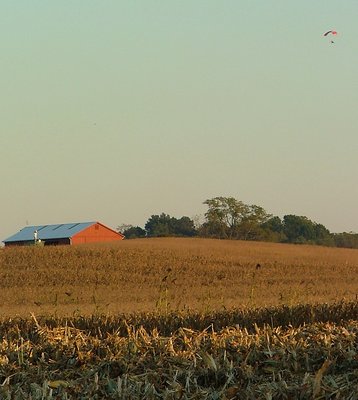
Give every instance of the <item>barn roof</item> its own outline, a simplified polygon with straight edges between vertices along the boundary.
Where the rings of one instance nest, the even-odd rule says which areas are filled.
[[[27,226],[15,234],[11,236],[3,241],[4,243],[24,241],[30,241],[34,240],[34,231],[37,230],[37,237],[42,240],[71,238],[76,234],[96,223],[97,222],[86,222],[82,223],[73,223],[59,224],[47,225]]]

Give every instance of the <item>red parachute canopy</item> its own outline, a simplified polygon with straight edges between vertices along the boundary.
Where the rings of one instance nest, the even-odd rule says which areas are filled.
[[[338,32],[334,30],[329,30],[331,31],[326,31],[328,32],[324,33],[324,36],[326,36],[330,34],[335,35],[339,34],[338,33]]]

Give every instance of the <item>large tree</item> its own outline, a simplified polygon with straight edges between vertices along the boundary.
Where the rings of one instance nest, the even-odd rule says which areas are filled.
[[[307,243],[329,245],[333,245],[334,241],[328,229],[321,224],[312,221],[304,216],[289,215],[285,215],[283,219],[283,230],[286,236],[288,242],[295,243]]]
[[[243,219],[249,215],[249,209],[247,205],[240,201],[232,197],[223,197],[221,196],[205,200],[203,204],[207,205],[208,209],[206,213],[205,212],[206,222],[204,226],[207,232],[210,236],[214,236],[222,238],[235,238],[238,234],[238,228]]]
[[[178,236],[194,236],[197,234],[194,222],[193,220],[186,216],[182,217],[178,219],[173,217],[171,219],[171,225],[173,233]]]
[[[132,226],[122,232],[126,239],[129,239],[142,238],[146,237],[146,231],[142,228],[138,226]]]
[[[264,231],[264,235],[263,236],[264,240],[274,242],[283,242],[287,239],[283,231],[284,228],[282,220],[277,216],[272,216],[265,222],[261,225],[261,227]]]
[[[263,224],[269,220],[273,216],[267,213],[261,206],[254,205],[250,205],[248,208],[249,212],[247,216],[243,219],[239,228],[239,235],[240,239],[249,240],[261,240],[265,239],[266,235],[263,226]]]
[[[283,219],[284,231],[288,242],[295,243],[306,243],[313,242],[315,238],[315,231],[314,224],[308,218],[304,216],[290,215],[285,215]]]
[[[171,217],[164,213],[159,214],[161,215],[152,215],[148,220],[145,225],[145,229],[147,233],[147,235],[153,237],[170,236],[172,232],[171,231]]]
[[[208,211],[205,213],[206,221],[203,225],[203,233],[209,236],[213,236],[221,238],[238,239],[244,239],[257,240],[261,238],[263,232],[261,226],[265,222],[271,217],[262,207],[254,205],[248,205],[232,197],[216,197],[203,202],[208,206]]]
[[[188,217],[184,216],[179,219],[176,218],[164,213],[158,215],[152,215],[144,226],[148,236],[154,237],[165,236],[192,236],[196,235],[196,231],[193,220]]]

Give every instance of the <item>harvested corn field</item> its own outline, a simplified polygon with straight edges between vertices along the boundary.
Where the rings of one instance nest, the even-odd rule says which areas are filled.
[[[150,314],[111,317],[97,316],[66,319],[33,317],[27,320],[3,320],[1,326],[0,361],[0,399],[187,399],[357,399],[358,387],[358,328],[357,315],[358,307],[356,303],[340,303],[329,305],[285,307],[246,311],[233,311],[219,314],[167,315],[160,318]],[[264,321],[275,321],[286,322],[282,325],[268,324]],[[304,318],[308,322],[304,325],[297,323]]]
[[[357,294],[358,250],[199,239],[148,239],[121,242],[115,245],[44,248],[11,248],[0,251],[0,399],[224,399],[358,399],[358,311]]]
[[[11,248],[0,251],[0,316],[17,315],[28,316],[30,312],[40,315],[88,315],[95,313],[167,312],[181,310],[213,311],[222,309],[264,307],[276,305],[292,305],[302,303],[332,302],[356,299],[358,292],[358,250],[252,242],[199,239],[157,239],[129,240],[111,245],[41,248]]]

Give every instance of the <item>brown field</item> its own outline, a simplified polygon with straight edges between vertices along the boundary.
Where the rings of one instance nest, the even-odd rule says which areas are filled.
[[[358,250],[248,242],[195,239],[148,239],[127,241],[111,245],[42,248],[38,247],[1,249],[0,254],[0,399],[128,399],[207,400],[310,399],[358,399],[358,313],[357,292]]]
[[[60,316],[125,313],[147,311],[167,313],[173,310],[183,311],[188,310],[209,311],[237,308],[249,308],[306,303],[319,303],[356,300],[358,295],[358,250],[253,242],[195,239],[162,238],[157,239],[129,240],[114,244],[68,247],[33,247],[4,249],[0,251],[0,316],[28,316],[30,312],[40,315],[55,315]]]
[[[327,399],[343,399],[356,400],[358,391],[357,321],[344,320],[344,324],[323,322],[307,323],[298,327],[288,326],[252,325],[254,329],[236,326],[229,326],[217,331],[210,325],[199,331],[183,327],[168,335],[159,334],[176,318],[172,315],[161,319],[152,318],[151,322],[159,327],[151,330],[142,326],[129,325],[121,318],[92,317],[88,318],[71,318],[67,321],[53,320],[12,320],[2,321],[0,347],[0,399],[50,399],[66,400],[73,399],[162,399],[173,400],[206,399],[210,400]],[[308,322],[313,312],[324,318],[327,307],[309,306],[278,310],[282,315],[290,313],[295,318],[305,314]],[[332,307],[331,317],[357,315],[357,306],[350,302]],[[261,319],[259,311],[250,317]],[[150,319],[147,315],[147,326]]]

